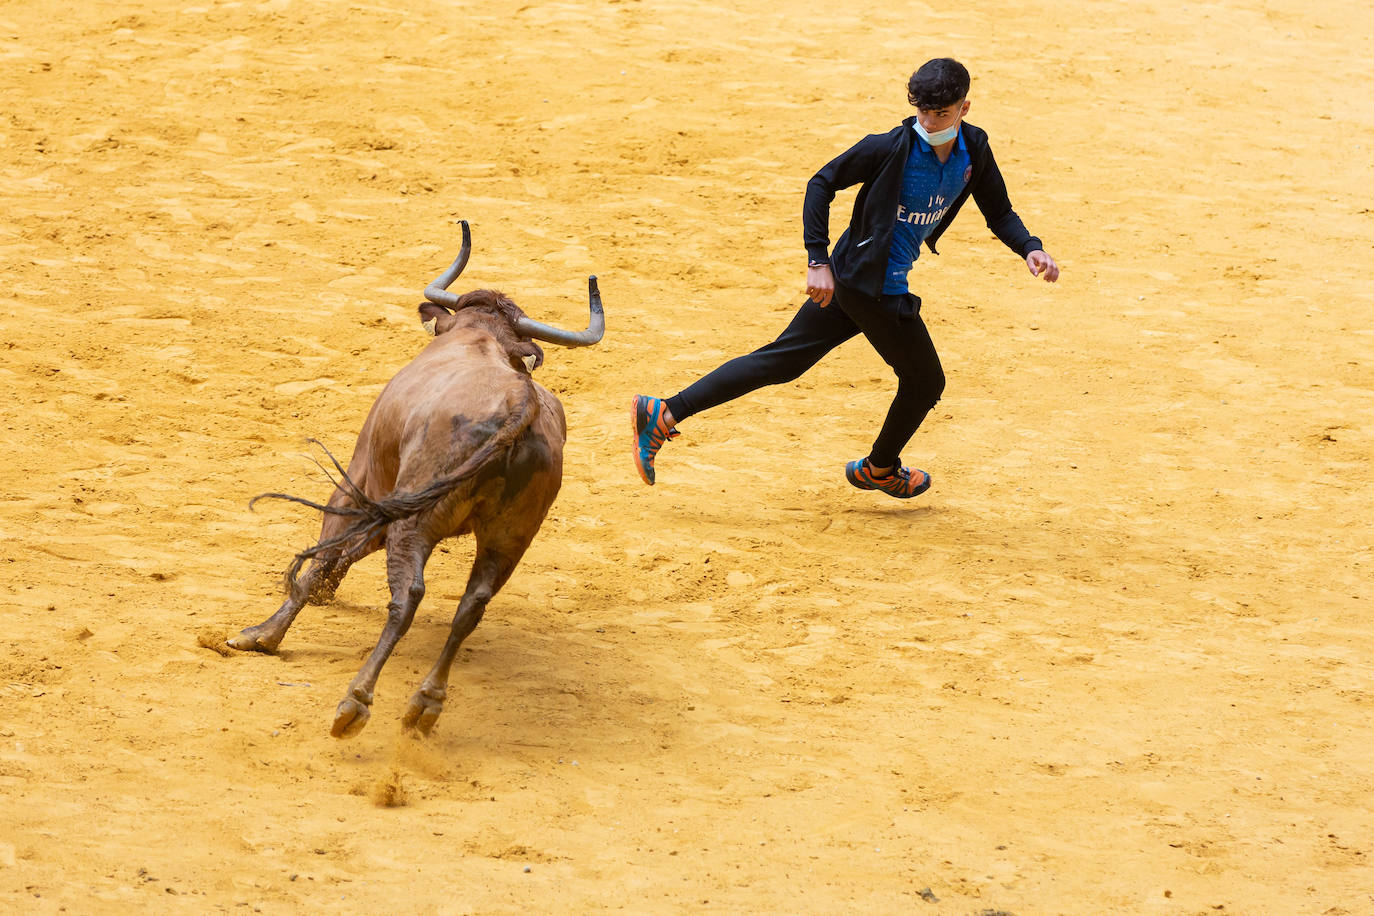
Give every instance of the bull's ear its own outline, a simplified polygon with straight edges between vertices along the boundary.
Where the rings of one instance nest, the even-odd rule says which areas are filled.
[[[435,336],[448,330],[453,326],[454,318],[448,310],[436,304],[430,302],[426,302],[419,305],[418,309],[424,326],[431,335]]]

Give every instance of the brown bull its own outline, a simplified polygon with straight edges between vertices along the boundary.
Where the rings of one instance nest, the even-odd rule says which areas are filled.
[[[275,615],[229,639],[231,647],[273,653],[304,604],[328,601],[352,563],[385,546],[391,599],[382,635],[337,708],[332,735],[352,736],[366,724],[380,670],[411,623],[425,591],[423,569],[434,547],[445,538],[472,532],[476,549],[470,577],[439,659],[412,698],[402,721],[427,734],[442,710],[450,669],[462,642],[478,624],[489,601],[506,582],[536,534],[560,488],[566,427],[559,400],[530,377],[544,356],[534,339],[573,347],[597,343],[605,327],[595,276],[589,279],[591,322],[587,331],[570,332],[532,321],[502,293],[481,289],[459,297],[445,290],[465,267],[471,247],[468,225],[463,221],[463,248],[451,266],[427,288],[420,313],[435,339],[383,389],[365,421],[349,465],[326,506],[283,494],[263,494],[307,504],[326,513],[318,544],[298,555],[286,575],[288,596]]]

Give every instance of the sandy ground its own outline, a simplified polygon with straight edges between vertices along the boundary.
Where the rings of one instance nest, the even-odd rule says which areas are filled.
[[[0,535],[0,909],[7,912],[824,913],[1015,914],[1374,914],[1374,644],[1370,504],[1374,467],[1374,323],[1371,319],[1374,16],[1365,2],[978,2],[956,11],[910,2],[719,4],[678,0],[541,3],[124,2],[0,5],[0,245],[5,270]],[[222,654],[205,647],[276,609],[281,569],[318,531],[309,509],[246,503],[268,489],[326,497],[307,436],[346,456],[375,393],[426,341],[414,311],[421,289],[457,252],[459,217],[472,222],[476,252],[458,288],[501,287],[537,318],[581,327],[587,274],[599,274],[611,330],[598,349],[551,352],[539,379],[564,398],[571,426],[564,488],[539,539],[462,654],[445,716],[427,742],[404,736],[399,712],[438,651],[465,579],[471,545],[455,540],[430,562],[426,604],[381,679],[371,725],[352,741],[328,737],[335,704],[380,630],[386,599],[381,557],[360,564],[331,606],[307,609],[277,656]],[[1057,287],[1034,281],[970,211],[913,276],[950,377],[946,398],[906,453],[936,484],[910,505],[846,487],[841,465],[866,452],[893,387],[888,371],[861,341],[845,345],[806,377],[693,418],[659,459],[659,486],[642,486],[629,463],[626,406],[632,392],[669,395],[724,359],[772,339],[802,299],[802,188],[824,160],[905,115],[905,76],[940,53],[962,57],[975,74],[970,121],[989,130],[1019,211],[1065,268]]]

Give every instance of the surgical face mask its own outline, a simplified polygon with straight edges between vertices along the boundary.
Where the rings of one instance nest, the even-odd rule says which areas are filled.
[[[955,139],[958,134],[959,122],[949,128],[933,133],[928,133],[919,121],[914,122],[914,127],[919,136],[927,143],[933,147],[938,147]]]

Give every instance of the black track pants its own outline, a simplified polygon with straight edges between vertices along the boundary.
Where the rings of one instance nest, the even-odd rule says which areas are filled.
[[[929,333],[919,314],[919,299],[912,295],[888,295],[876,300],[837,284],[834,300],[825,309],[808,299],[777,340],[749,354],[732,359],[666,401],[676,422],[760,388],[795,380],[836,347],[861,332],[897,375],[898,389],[868,459],[876,467],[886,467],[900,462],[900,453],[943,392],[946,379]]]

